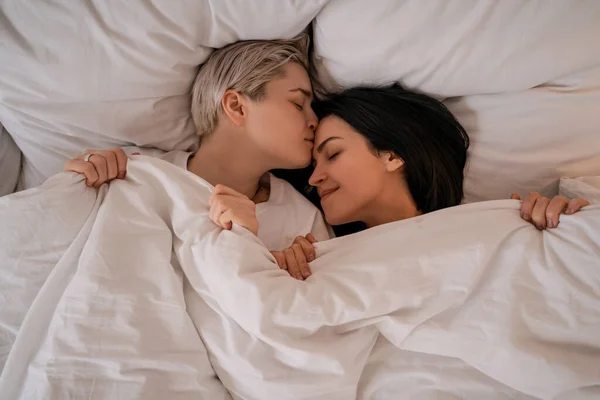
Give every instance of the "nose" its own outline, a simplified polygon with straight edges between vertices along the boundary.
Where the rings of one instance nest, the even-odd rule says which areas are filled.
[[[324,171],[317,165],[315,168],[308,181],[309,185],[314,186],[312,187],[317,187],[321,185],[325,182],[326,178],[326,175]]]
[[[316,129],[318,125],[318,119],[311,107],[310,109],[310,114],[308,120],[308,126],[311,131],[315,132]]]

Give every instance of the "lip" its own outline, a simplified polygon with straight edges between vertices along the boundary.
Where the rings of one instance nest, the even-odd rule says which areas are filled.
[[[338,190],[340,188],[337,188],[333,189],[329,189],[325,190],[319,194],[321,201],[325,200],[327,198],[332,194]]]

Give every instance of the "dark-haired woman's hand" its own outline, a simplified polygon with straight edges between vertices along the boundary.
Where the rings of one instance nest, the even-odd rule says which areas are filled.
[[[312,274],[308,263],[312,261],[316,258],[316,253],[313,244],[317,242],[313,235],[309,233],[305,237],[301,236],[296,237],[292,245],[288,248],[281,251],[271,251],[276,260],[278,265],[281,269],[285,270],[293,277],[299,280],[303,280],[307,278]]]
[[[531,223],[539,230],[543,230],[547,228],[556,228],[560,221],[560,214],[570,215],[576,213],[582,208],[590,204],[587,200],[580,198],[574,198],[569,201],[564,196],[555,196],[551,199],[543,196],[536,192],[530,192],[521,203],[521,218]],[[513,193],[510,199],[521,200],[519,194]]]

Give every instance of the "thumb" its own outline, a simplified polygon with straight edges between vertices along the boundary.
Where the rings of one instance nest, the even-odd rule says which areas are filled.
[[[314,236],[310,233],[309,233],[306,235],[306,239],[312,244],[316,243],[317,242],[318,242]]]

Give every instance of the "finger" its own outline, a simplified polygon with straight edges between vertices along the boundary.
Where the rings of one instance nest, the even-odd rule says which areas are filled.
[[[107,167],[106,160],[101,156],[97,154],[94,154],[89,157],[89,163],[93,164],[95,168],[98,175],[98,180],[94,183],[94,187],[99,187],[107,181]]]
[[[271,253],[274,257],[275,258],[278,265],[282,270],[287,270],[287,265],[285,261],[285,257],[282,251],[271,251]]]
[[[222,184],[217,184],[213,190],[213,194],[222,195],[228,195],[236,197],[248,198],[244,195],[229,187]]]
[[[296,260],[294,252],[291,248],[288,248],[283,251],[285,256],[286,262],[288,269],[288,273],[293,277],[299,280],[303,280],[298,264]]]
[[[313,246],[306,238],[302,236],[298,236],[294,241],[294,244],[298,244],[300,245],[305,256],[307,261],[311,262],[315,260],[316,256],[315,250]]]
[[[65,164],[64,171],[69,171],[78,173],[84,175],[86,179],[86,185],[91,186],[97,181],[98,175],[95,168],[93,164],[80,160],[72,159],[74,160],[70,160]]]
[[[568,203],[568,205],[565,214],[569,215],[573,214],[577,212],[582,208],[589,205],[590,204],[587,200],[580,198],[572,198]]]
[[[225,212],[221,213],[218,219],[223,229],[230,230],[232,229],[233,214],[231,209],[227,209]]]
[[[312,244],[316,243],[318,242],[315,237],[314,237],[312,233],[308,233],[306,236],[306,239]]]
[[[532,223],[535,225],[538,230],[542,230],[546,229],[546,211],[550,203],[550,199],[546,197],[538,197],[534,206],[531,216]]]
[[[116,158],[117,164],[117,169],[118,173],[117,177],[120,179],[124,179],[126,175],[127,167],[127,163],[128,159],[126,154],[124,150],[120,148],[114,148],[109,151],[113,152]]]
[[[110,181],[118,177],[118,166],[116,156],[112,151],[101,151],[96,154],[104,158],[107,168],[107,180]]]
[[[516,193],[512,193],[510,199],[517,200],[521,200],[520,195]]]
[[[531,216],[537,199],[542,196],[536,192],[530,192],[525,198],[522,202],[521,207],[521,217],[525,220],[531,222]]]
[[[224,229],[225,228],[222,223],[220,219],[221,215],[226,211],[226,206],[222,203],[218,202],[214,202],[211,206],[209,213],[210,213],[210,219],[216,224],[220,227]]]
[[[548,228],[556,228],[559,223],[559,217],[561,213],[565,210],[568,204],[568,200],[562,196],[554,196],[551,200],[546,211],[546,222]]]
[[[76,160],[84,160],[85,156],[89,154],[94,154],[99,152],[99,150],[87,149],[85,151],[75,157]]]
[[[303,278],[304,279],[308,278],[311,274],[311,272],[303,249],[301,245],[297,244],[293,244],[292,247],[293,252],[299,267],[300,272]]]

